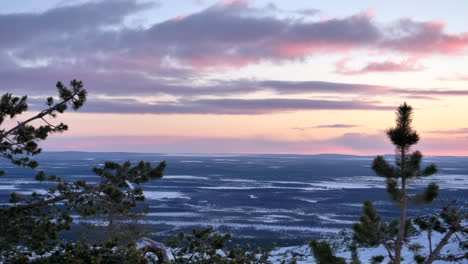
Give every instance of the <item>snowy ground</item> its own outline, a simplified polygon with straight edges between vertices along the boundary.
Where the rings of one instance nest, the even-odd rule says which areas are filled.
[[[308,246],[298,246],[294,247],[286,247],[280,248],[272,252],[272,256],[271,259],[274,264],[280,264],[282,260],[290,259],[294,253],[298,253],[301,255],[297,255],[297,264],[312,264],[316,263]],[[359,256],[363,264],[367,264],[371,262],[369,260],[372,256],[381,255],[386,256],[386,251],[383,246],[375,248],[367,248],[359,250]],[[461,249],[459,247],[457,238],[452,237],[450,243],[444,247],[443,253],[457,254],[462,253]],[[423,234],[413,241],[424,246],[424,249],[419,253],[427,253],[428,241],[425,234]],[[404,263],[410,264],[411,263],[416,263],[413,258],[413,253],[406,249],[403,252]],[[337,253],[337,256],[343,257],[346,259],[350,259],[350,254],[343,249],[342,252]],[[436,261],[435,264],[452,263],[468,264],[468,260],[463,260],[458,262],[454,262]],[[439,234],[433,234],[434,243],[436,244],[442,236]],[[388,259],[387,257],[386,260],[382,263],[387,263]]]
[[[310,249],[306,244],[301,246],[283,247],[275,249],[271,254],[270,260],[273,264],[290,263],[294,255],[296,258],[296,264],[317,264]],[[359,250],[359,256],[362,264],[370,264],[371,257],[381,255],[386,257],[382,263],[388,263],[389,260],[386,256],[387,253],[384,247],[378,247],[376,248],[364,248]],[[459,247],[458,241],[454,236],[441,252],[444,254],[449,254],[460,255],[464,253]],[[423,233],[418,237],[412,240],[412,243],[418,243],[424,247],[419,253],[426,256],[428,245],[427,234]],[[404,260],[402,263],[407,264],[417,264],[414,260],[414,254],[407,249],[405,247],[402,256]],[[350,259],[350,253],[344,248],[337,252],[337,256],[342,257],[348,260]],[[457,262],[435,261],[434,264],[446,264],[450,263],[467,264],[467,260],[462,260]],[[433,234],[434,248],[443,235],[438,234]],[[173,260],[173,257],[168,249],[169,258]],[[224,255],[220,250],[219,254]]]

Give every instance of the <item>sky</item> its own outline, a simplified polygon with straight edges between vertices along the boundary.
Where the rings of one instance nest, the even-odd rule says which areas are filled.
[[[334,153],[364,155],[392,153],[393,149],[384,131],[394,125],[396,107],[406,102],[414,108],[414,127],[422,137],[416,148],[428,155],[468,155],[468,26],[465,19],[468,2],[456,0],[399,0],[389,1],[367,0],[342,1],[266,0],[49,0],[3,0],[0,9],[0,92],[29,96],[30,110],[23,118],[45,107],[45,97],[57,95],[55,84],[58,80],[67,83],[73,79],[82,80],[89,96],[85,106],[77,112],[69,112],[57,118],[69,125],[70,130],[63,134],[52,136],[41,144],[46,151],[106,151],[172,153],[280,153],[303,154]]]

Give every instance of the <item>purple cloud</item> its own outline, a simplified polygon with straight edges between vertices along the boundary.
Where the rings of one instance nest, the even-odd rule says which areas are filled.
[[[346,64],[351,59],[345,58],[335,63],[336,68],[335,72],[340,74],[351,75],[363,74],[367,73],[378,72],[400,72],[421,71],[425,69],[419,62],[419,58],[412,58],[398,62],[390,61],[389,60],[381,62],[370,62],[366,65],[361,68],[356,70],[348,68]]]
[[[348,128],[359,127],[359,125],[345,124],[330,124],[326,125],[321,125],[306,127],[296,127],[292,129],[298,130],[305,131],[303,130],[312,129],[331,128]]]
[[[467,134],[468,134],[468,128],[459,128],[461,129],[447,130],[442,130],[426,131],[426,133],[436,134],[447,135]]]
[[[432,21],[422,22],[414,21],[408,18],[402,19],[393,25],[388,32],[390,36],[382,40],[381,47],[384,48],[414,54],[421,54],[425,55],[436,54],[441,54],[450,55],[459,54],[468,48],[468,32],[464,32],[460,34],[451,34],[444,32],[445,23]]]
[[[119,27],[126,16],[152,6],[148,3],[141,3],[131,0],[120,0],[108,1],[94,1],[76,5],[57,7],[46,11],[42,13],[24,13],[0,14],[0,35],[9,37],[0,38],[0,47],[16,49],[28,46],[32,49],[35,48],[40,49],[44,47],[34,47],[36,44],[46,40],[53,41],[61,41],[65,42],[74,34],[81,35],[93,29],[100,31],[102,27],[114,25]]]
[[[464,96],[468,95],[468,90],[448,89],[430,89],[432,90],[424,89],[396,89],[392,91],[395,92],[400,93],[404,93],[415,96]]]
[[[200,12],[188,15],[179,19],[173,19],[157,23],[148,28],[127,28],[122,23],[124,18],[149,6],[132,0],[95,2],[52,9],[40,14],[0,14],[0,34],[12,36],[1,40],[0,47],[9,47],[11,56],[35,62],[44,61],[63,66],[80,65],[102,70],[107,66],[117,67],[121,70],[138,70],[154,74],[165,67],[177,67],[184,66],[199,70],[224,66],[239,67],[266,60],[271,61],[292,60],[323,53],[323,51],[334,52],[352,49],[389,50],[406,53],[443,54],[449,55],[464,51],[468,45],[467,33],[455,34],[445,33],[443,25],[432,22],[418,22],[407,19],[401,20],[391,27],[380,26],[367,14],[359,14],[346,17],[319,21],[311,21],[266,15],[259,10],[250,7],[246,1],[231,1],[212,6]],[[369,65],[369,70],[387,68],[392,65],[376,65]],[[172,66],[168,61],[177,62]]]
[[[313,127],[316,128],[347,128],[358,127],[358,125],[344,124],[333,124],[329,125],[320,125]]]
[[[169,80],[161,78],[151,78],[140,73],[120,73],[106,72],[98,73],[84,70],[75,72],[69,71],[46,69],[24,69],[20,70],[0,70],[0,79],[2,79],[2,90],[6,92],[13,92],[20,94],[42,95],[47,92],[51,95],[55,94],[55,84],[59,75],[63,81],[78,78],[83,80],[91,95],[129,96],[168,95],[190,97],[208,95],[215,95],[220,96],[245,94],[266,91],[284,95],[291,94],[310,94],[325,93],[348,94],[375,94],[395,90],[396,88],[376,85],[317,81],[289,81],[267,80],[253,80],[243,79],[226,81],[222,80],[213,80],[206,84],[196,85],[191,84],[191,79],[182,77],[176,80]]]
[[[394,110],[393,106],[380,105],[378,102],[360,101],[349,101],[343,100],[339,101],[327,100],[291,99],[203,99],[195,100],[161,101],[149,103],[142,103],[133,99],[89,99],[80,112],[95,113],[143,114],[215,114],[238,115],[252,115],[307,110]],[[44,108],[45,104],[43,100],[35,99],[29,99],[30,109],[36,110]]]
[[[82,79],[91,95],[101,95],[127,97],[169,95],[175,97],[175,103],[164,102],[147,105],[131,100],[126,104],[111,99],[99,101],[107,104],[114,112],[157,113],[179,113],[258,114],[282,111],[321,109],[388,109],[374,102],[339,101],[341,95],[361,95],[372,96],[386,94],[422,99],[433,99],[439,96],[453,96],[468,95],[468,90],[434,89],[404,89],[380,85],[315,81],[246,80],[207,80],[202,73],[206,68],[239,67],[266,60],[277,62],[300,59],[326,51],[333,52],[352,49],[367,50],[389,50],[405,53],[415,50],[418,54],[427,46],[427,54],[454,54],[465,49],[466,33],[454,34],[446,33],[442,24],[427,22],[417,22],[410,19],[401,20],[390,28],[380,25],[369,15],[361,14],[319,21],[282,17],[250,7],[246,1],[227,1],[178,19],[173,19],[138,28],[124,26],[123,20],[152,5],[134,0],[108,0],[53,8],[41,13],[0,14],[0,34],[12,37],[0,39],[0,78],[2,82],[2,91],[34,95],[55,94],[54,83],[58,80]],[[204,100],[203,96],[234,96],[265,91],[280,95],[305,94],[336,94],[335,100],[264,99],[260,100],[222,99]],[[396,71],[403,66],[393,62],[369,63],[361,71]],[[93,106],[90,99],[89,111],[99,112],[97,105]],[[414,65],[407,64],[407,70]]]

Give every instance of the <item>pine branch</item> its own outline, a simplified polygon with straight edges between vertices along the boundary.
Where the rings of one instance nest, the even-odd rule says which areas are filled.
[[[383,243],[384,246],[387,251],[389,257],[392,262],[395,260],[395,259],[392,253],[390,245],[387,243]]]
[[[459,256],[455,256],[441,257],[437,257],[436,260],[449,261],[453,262],[465,259],[467,259],[468,257],[467,255],[461,255]]]
[[[54,198],[46,200],[43,200],[33,203],[11,207],[12,208],[16,210],[27,210],[34,209],[40,207],[46,206],[52,204],[68,199],[70,199],[70,194],[62,194],[64,195],[57,196]],[[81,195],[91,193],[97,190],[93,189],[87,189],[77,193],[73,193],[71,196],[74,197],[78,197]]]
[[[59,103],[48,109],[43,110],[36,115],[22,122],[20,122],[14,127],[13,127],[6,132],[1,133],[0,135],[0,139],[1,139],[9,135],[20,128],[25,126],[27,124],[37,119],[40,119],[52,113],[64,105],[65,105],[71,100],[78,94],[78,92],[74,92],[71,97]]]

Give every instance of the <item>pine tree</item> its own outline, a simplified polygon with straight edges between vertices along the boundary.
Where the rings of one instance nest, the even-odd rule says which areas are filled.
[[[71,182],[64,178],[54,175],[48,175],[43,171],[38,172],[35,179],[41,182],[55,183],[45,194],[34,193],[29,196],[11,193],[10,205],[0,205],[0,263],[144,263],[143,255],[129,242],[127,247],[115,248],[116,244],[112,241],[94,247],[82,242],[72,243],[64,242],[59,239],[62,231],[70,229],[72,222],[71,213],[76,213],[82,216],[90,216],[116,214],[125,215],[130,214],[144,198],[143,190],[138,185],[161,178],[166,165],[164,161],[155,166],[142,161],[135,165],[128,162],[123,163],[105,162],[103,167],[95,168],[94,172],[101,177],[100,183],[92,184],[82,180]],[[9,93],[2,96],[0,100],[0,156],[11,161],[14,165],[36,169],[39,164],[32,158],[42,151],[38,143],[54,133],[61,133],[69,129],[65,123],[53,124],[52,120],[71,107],[74,111],[80,109],[86,101],[87,93],[81,81],[72,80],[69,88],[59,82],[56,86],[59,94],[57,101],[50,97],[46,101],[46,108],[35,115],[6,129],[8,119],[18,118],[28,109],[27,96],[17,97]]]
[[[186,234],[182,232],[168,240],[164,242],[170,249],[171,254],[174,258],[171,263],[176,264],[263,264],[272,264],[268,259],[274,245],[270,248],[254,248],[247,244],[242,247],[238,245],[229,246],[228,243],[232,237],[230,233],[224,234],[214,231],[213,227],[209,227],[204,229],[193,229],[191,234]]]
[[[438,170],[434,164],[421,169],[422,155],[419,151],[411,152],[411,147],[419,141],[419,135],[411,128],[412,116],[412,108],[405,103],[399,107],[397,111],[396,126],[386,131],[388,136],[396,148],[395,166],[391,164],[382,156],[378,156],[373,160],[372,168],[378,175],[384,177],[386,181],[386,188],[391,200],[400,207],[400,219],[387,222],[380,217],[371,201],[364,201],[363,213],[358,222],[353,225],[354,234],[353,238],[354,242],[353,246],[372,247],[383,246],[387,252],[387,256],[381,255],[372,257],[369,262],[374,264],[381,263],[388,257],[391,264],[402,263],[401,252],[404,244],[411,250],[415,252],[414,260],[418,263],[430,264],[437,260],[455,261],[468,259],[468,253],[456,255],[441,253],[444,246],[448,244],[450,238],[456,236],[459,240],[461,250],[468,248],[466,237],[468,230],[466,223],[468,215],[463,209],[455,207],[453,203],[443,206],[441,212],[433,216],[417,217],[413,219],[406,217],[407,203],[411,202],[417,205],[430,203],[438,196],[439,188],[437,184],[431,182],[421,194],[409,194],[407,186],[409,181],[433,175]],[[329,244],[325,241],[311,245],[315,259],[334,259],[335,255],[331,252]],[[422,232],[427,232],[429,247],[429,253],[424,256],[417,252],[422,246],[411,242],[411,238]],[[433,247],[432,235],[434,231],[444,234],[443,238]],[[351,248],[352,263],[359,261],[356,253],[356,248]],[[465,240],[459,238],[464,236]]]
[[[329,244],[325,241],[312,240],[309,244],[312,250],[315,259],[317,263],[318,264],[346,264],[346,262],[344,258],[338,257],[335,256]]]
[[[419,135],[413,129],[411,125],[413,112],[411,107],[405,103],[397,109],[396,116],[396,126],[386,131],[387,135],[395,147],[395,165],[391,165],[383,156],[378,156],[373,160],[372,168],[378,175],[386,178],[386,188],[391,198],[400,208],[400,214],[395,243],[390,247],[394,249],[394,254],[391,258],[393,263],[397,264],[401,263],[401,254],[407,233],[407,211],[408,199],[416,204],[425,203],[431,203],[438,195],[439,188],[437,184],[431,183],[427,186],[423,193],[411,196],[408,192],[408,187],[409,181],[432,175],[437,172],[436,166],[432,164],[421,170],[422,154],[418,151],[411,152],[411,147],[419,142]]]

